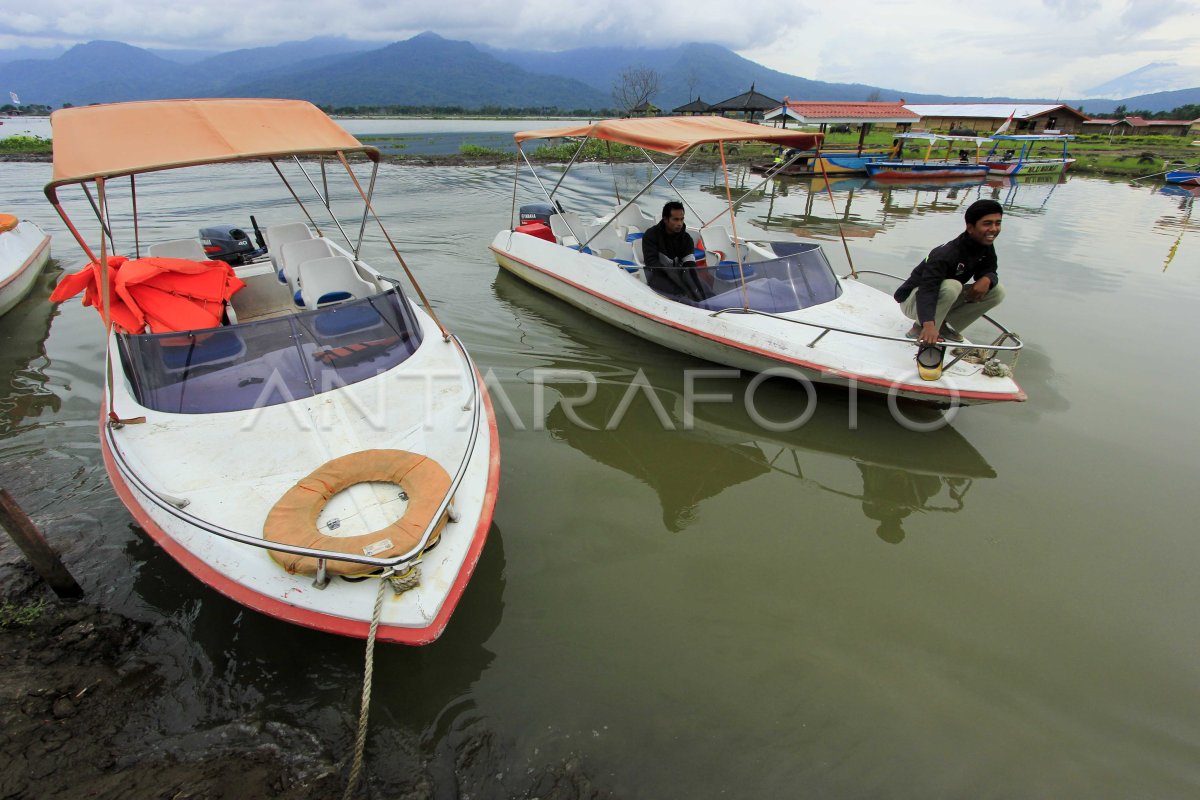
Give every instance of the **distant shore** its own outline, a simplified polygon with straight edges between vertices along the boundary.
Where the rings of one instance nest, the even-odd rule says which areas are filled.
[[[1069,169],[1069,174],[1119,178],[1151,178],[1159,180],[1168,162],[1191,166],[1200,163],[1200,148],[1190,148],[1185,144],[1169,147],[1140,144],[1132,144],[1122,147],[1107,147],[1101,151],[1080,147],[1073,150],[1076,161]],[[384,154],[382,158],[384,162],[417,167],[465,167],[512,166],[517,160],[516,154],[497,151],[486,152],[417,155],[397,154]],[[740,166],[770,159],[770,150],[765,148],[748,148],[727,157],[728,164]],[[0,152],[0,162],[17,163],[51,162],[52,156],[49,151],[34,152]],[[707,164],[717,158],[701,156],[692,162]],[[637,161],[641,158],[617,159],[616,161]]]

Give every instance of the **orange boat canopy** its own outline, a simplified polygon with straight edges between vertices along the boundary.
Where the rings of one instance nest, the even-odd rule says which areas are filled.
[[[55,187],[101,177],[113,177],[173,168],[259,158],[361,152],[378,162],[379,150],[361,143],[308,101],[272,99],[189,99],[120,103],[62,109],[51,114],[53,145],[53,179],[45,191],[52,198]]]
[[[590,124],[517,132],[514,137],[518,143],[531,140],[567,137],[591,137],[678,156],[698,145],[740,141],[757,141],[791,148],[812,149],[819,145],[824,136],[818,133],[805,133],[774,128],[716,116],[693,117],[631,118],[603,120]]]

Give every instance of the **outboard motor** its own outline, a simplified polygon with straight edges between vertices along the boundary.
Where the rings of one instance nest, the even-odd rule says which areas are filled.
[[[256,247],[244,229],[236,225],[220,224],[199,229],[199,237],[203,248],[209,259],[222,261],[232,265],[242,265],[266,253],[266,248],[262,246]]]
[[[524,233],[551,242],[556,242],[557,240],[550,226],[550,217],[558,212],[551,206],[547,204],[531,204],[521,206],[519,212],[519,225],[515,228],[515,232]]]
[[[520,207],[519,212],[519,224],[524,225],[528,223],[538,221],[550,226],[550,217],[557,212],[550,204],[528,204]]]

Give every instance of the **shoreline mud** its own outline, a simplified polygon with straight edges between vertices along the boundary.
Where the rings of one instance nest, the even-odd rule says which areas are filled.
[[[0,756],[8,765],[0,775],[0,799],[39,800],[153,798],[279,798],[283,800],[341,797],[349,772],[358,708],[331,709],[346,730],[336,743],[322,742],[309,731],[258,719],[227,706],[236,689],[217,677],[200,686],[174,679],[181,667],[169,654],[185,650],[186,629],[175,619],[135,620],[88,601],[60,602],[42,583],[7,536],[0,534]],[[547,800],[604,800],[614,795],[595,786],[576,757],[526,770],[515,770],[493,732],[473,729],[452,742],[430,742],[417,735],[382,727],[368,732],[366,766],[355,797],[420,799],[452,797],[492,798],[537,797]],[[203,726],[192,728],[165,719],[164,709],[180,705],[219,709]],[[179,696],[198,691],[208,697]]]

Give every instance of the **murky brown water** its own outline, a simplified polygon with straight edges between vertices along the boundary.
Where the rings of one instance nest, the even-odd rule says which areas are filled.
[[[682,426],[685,371],[716,367],[642,343],[498,272],[485,246],[509,220],[513,174],[508,168],[387,168],[382,176],[380,209],[436,307],[512,405],[501,414],[502,482],[494,529],[478,571],[442,640],[425,649],[379,648],[369,768],[387,774],[387,742],[413,735],[433,753],[481,727],[493,733],[511,776],[575,753],[601,788],[626,797],[1190,797],[1200,791],[1200,601],[1195,404],[1195,306],[1200,297],[1200,213],[1192,197],[1095,180],[930,190],[835,184],[836,209],[802,183],[774,187],[743,208],[738,225],[822,240],[840,273],[845,263],[834,220],[841,220],[857,267],[901,273],[961,229],[961,208],[981,194],[1006,202],[1005,230],[998,244],[1008,300],[996,315],[1029,342],[1016,374],[1031,399],[1026,404],[965,409],[948,427],[921,435],[898,425],[882,401],[821,389],[811,420],[797,431],[764,431],[740,404],[703,404],[691,429]],[[0,455],[4,485],[50,529],[91,598],[123,613],[180,626],[194,644],[176,653],[180,696],[215,698],[157,707],[149,724],[167,730],[216,730],[231,717],[304,726],[335,749],[350,750],[363,646],[259,617],[208,591],[135,531],[103,474],[96,437],[102,359],[98,316],[74,301],[52,310],[43,291],[0,321]],[[142,231],[145,237],[189,236],[199,224],[278,216],[266,178],[223,167],[214,173],[140,178],[138,191],[177,216]],[[40,194],[48,164],[4,164],[2,210],[38,220],[55,235],[55,254],[73,268],[80,257]],[[596,400],[576,408],[582,421],[603,428],[636,378],[650,383],[662,410],[638,401],[609,432],[579,426],[562,400],[582,393],[576,370],[596,375]],[[587,167],[563,200],[570,208],[602,207],[615,179],[607,168]],[[795,385],[772,381],[757,391],[757,408],[772,419],[793,417],[806,401]],[[697,170],[676,181],[699,212],[720,209],[714,173]],[[749,380],[711,377],[705,387],[742,397]],[[624,193],[646,178],[646,167],[625,166],[616,178]]]

